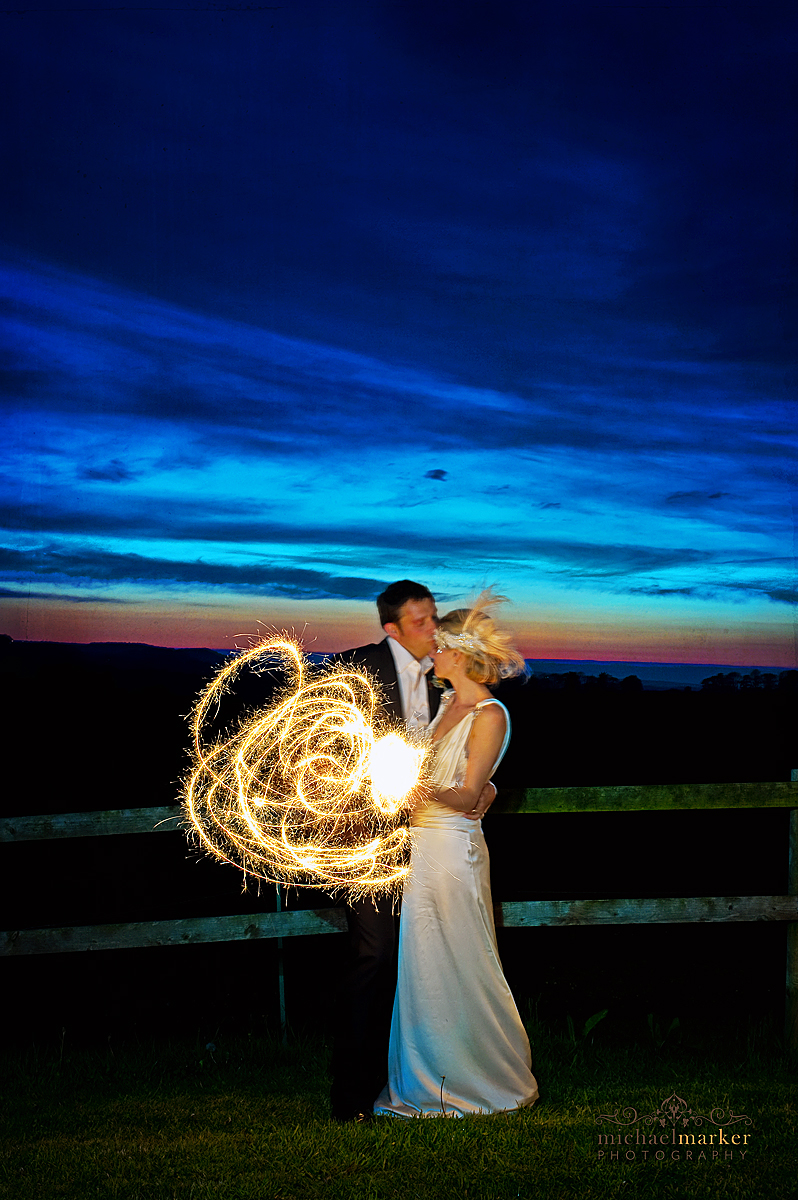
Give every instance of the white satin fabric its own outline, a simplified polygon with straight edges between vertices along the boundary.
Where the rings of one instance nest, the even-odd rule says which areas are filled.
[[[388,1085],[374,1105],[375,1112],[406,1117],[460,1116],[504,1112],[534,1103],[539,1093],[532,1071],[529,1042],[498,958],[490,888],[488,852],[480,824],[433,800],[414,814],[411,872],[403,893],[399,949],[399,975],[391,1026]],[[468,741],[476,714],[483,705],[500,702],[487,698],[434,745],[433,785],[437,788],[464,783]],[[432,734],[454,693],[448,691],[430,728]],[[508,729],[494,771],[509,742],[510,720],[503,704]]]

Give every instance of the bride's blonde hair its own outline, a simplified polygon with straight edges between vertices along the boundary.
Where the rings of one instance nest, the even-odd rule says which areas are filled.
[[[475,683],[494,684],[505,678],[527,672],[526,663],[518,651],[512,646],[510,636],[499,629],[490,613],[501,603],[507,602],[507,597],[495,594],[490,587],[479,595],[473,607],[453,610],[440,619],[435,638],[439,648],[451,648],[462,652],[467,659],[466,674]]]

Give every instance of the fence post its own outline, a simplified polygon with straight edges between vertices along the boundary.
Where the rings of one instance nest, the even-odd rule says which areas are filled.
[[[284,959],[283,938],[279,935],[276,939],[278,970],[278,985],[280,1025],[282,1042],[287,1044],[287,1035],[284,976]],[[281,884],[276,884],[276,910],[279,914],[282,910]]]
[[[798,922],[790,922],[787,926],[786,999],[785,1014],[785,1046],[788,1053],[798,1054]],[[787,892],[791,895],[798,895],[798,808],[789,809],[789,859]],[[798,768],[791,770],[791,780],[798,783]]]

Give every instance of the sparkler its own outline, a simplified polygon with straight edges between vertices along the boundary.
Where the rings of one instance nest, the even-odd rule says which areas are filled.
[[[201,694],[190,717],[193,745],[193,772],[184,785],[183,808],[203,847],[212,855],[264,880],[299,886],[319,886],[353,896],[392,891],[408,874],[409,831],[403,823],[427,756],[427,747],[411,742],[397,729],[379,735],[375,730],[380,708],[378,686],[355,667],[333,665],[311,670],[298,642],[281,634],[262,641],[223,666]],[[291,682],[272,704],[243,720],[232,736],[205,742],[205,727],[239,672],[248,665],[260,671],[275,666],[275,661],[283,663]]]

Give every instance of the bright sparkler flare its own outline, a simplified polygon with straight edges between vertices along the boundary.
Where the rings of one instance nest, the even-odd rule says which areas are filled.
[[[282,634],[261,641],[223,666],[200,696],[191,715],[194,765],[183,791],[184,810],[203,847],[214,856],[264,880],[296,886],[319,886],[354,896],[393,891],[408,874],[409,832],[406,823],[412,792],[421,779],[428,748],[410,741],[398,728],[380,735],[374,731],[381,707],[377,684],[354,666],[329,665],[311,669],[297,641]],[[273,668],[276,658],[287,669],[291,683],[273,703],[242,721],[232,736],[205,743],[205,726],[242,667]]]

